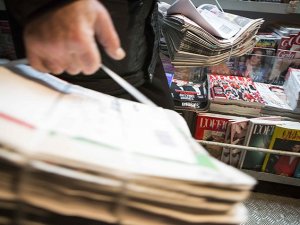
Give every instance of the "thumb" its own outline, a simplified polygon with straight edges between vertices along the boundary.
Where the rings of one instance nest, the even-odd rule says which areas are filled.
[[[99,11],[95,24],[95,30],[96,38],[98,42],[104,49],[108,55],[112,58],[116,60],[120,60],[124,58],[126,54],[124,50],[121,47],[119,37],[116,31],[111,18],[108,12],[104,6],[100,3],[99,4]]]

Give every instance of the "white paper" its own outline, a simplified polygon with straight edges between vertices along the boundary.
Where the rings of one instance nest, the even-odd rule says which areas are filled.
[[[125,176],[134,174],[184,180],[202,183],[222,184],[227,186],[244,185],[249,188],[255,183],[253,179],[237,170],[232,169],[214,160],[193,140],[182,117],[173,111],[120,99],[90,91],[85,95],[78,94],[85,89],[75,89],[76,93],[71,94],[57,93],[34,81],[19,79],[19,75],[2,70],[2,77],[9,75],[9,79],[4,80],[0,85],[6,89],[6,97],[0,98],[0,105],[5,112],[10,115],[16,115],[26,122],[31,121],[31,110],[20,110],[16,107],[7,107],[7,100],[23,101],[30,98],[26,106],[36,113],[35,118],[45,118],[45,121],[34,120],[36,128],[31,129],[0,117],[0,129],[7,131],[0,134],[0,142],[16,148],[20,153],[29,154],[31,159],[44,160],[59,164],[97,171],[103,169],[121,172]],[[51,110],[37,110],[41,101],[43,107]],[[22,93],[14,94],[15,89],[22,90]],[[203,160],[199,161],[198,155]],[[59,96],[56,100],[53,96]],[[10,88],[5,87],[8,83]]]
[[[0,71],[0,112],[6,114],[7,114],[16,119],[23,120],[32,125],[35,126],[48,119],[44,116],[50,111],[52,107],[60,96],[60,93],[47,87],[41,85],[37,85],[36,83],[24,78],[20,76],[17,76],[1,66]]]
[[[198,8],[198,11],[196,8],[190,0],[178,0],[168,8],[167,13],[168,14],[181,14],[187,17],[193,21],[207,31],[213,35],[224,38],[224,39],[228,39],[232,37],[239,32],[240,28],[239,26],[231,22],[219,17],[215,14],[205,9]]]

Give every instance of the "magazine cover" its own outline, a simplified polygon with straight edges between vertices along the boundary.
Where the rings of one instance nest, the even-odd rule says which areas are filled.
[[[213,74],[228,75],[241,76],[246,77],[250,77],[254,82],[258,82],[269,83],[269,77],[271,73],[275,58],[276,49],[272,48],[265,48],[255,47],[251,53],[251,54],[246,55],[239,57],[231,58],[226,62],[216,66],[209,67],[209,72]]]
[[[300,69],[297,69],[289,68],[284,85],[283,84],[284,92],[287,97],[287,101],[293,110],[299,110],[300,108]]]
[[[223,147],[221,158],[221,161],[229,165],[230,163],[230,148],[228,147]],[[230,143],[231,127],[231,126],[234,121],[230,121],[232,120],[228,121],[226,130],[225,135],[224,143]]]
[[[280,109],[292,110],[291,106],[288,103],[287,95],[285,93],[283,86],[269,84],[257,82],[255,82],[255,85],[257,89],[262,97],[264,101],[266,106],[273,107]]]
[[[207,107],[208,100],[206,76],[204,76],[202,68],[198,67],[175,67],[171,64],[171,60],[167,56],[160,54],[161,61],[162,61],[165,73],[171,93],[172,97],[173,97],[175,106],[182,108],[199,109],[203,109]]]
[[[208,70],[209,72],[213,74],[228,75],[240,76],[244,76],[244,75],[246,71],[246,56],[242,56],[240,57],[236,57],[230,58],[227,62],[219,64],[219,65],[209,67]]]
[[[229,121],[237,119],[237,117],[234,117],[222,115],[206,113],[200,113],[197,115],[195,133],[194,137],[199,140],[202,140],[218,142],[224,143],[225,141],[225,136],[228,124]],[[223,147],[207,145],[205,147],[212,156],[216,158],[221,160],[222,152]]]
[[[296,128],[288,128],[284,126],[276,126],[271,141],[269,148],[272,149],[296,152],[300,153],[300,125]],[[268,153],[265,159],[263,164],[262,171],[276,174],[286,176],[293,176],[296,169],[296,167],[299,162],[300,157],[294,156],[279,155],[273,154]]]
[[[242,145],[244,144],[244,139],[245,139],[248,128],[248,124],[249,120],[245,118],[241,117],[242,118],[237,121],[229,121],[227,127],[225,135],[225,140],[224,142],[229,144]],[[238,166],[242,152],[240,149],[234,148],[224,147],[223,150],[221,157],[221,161],[227,164],[231,165],[235,167],[239,167]]]
[[[249,121],[247,120],[243,120],[245,121],[238,121],[231,123],[230,136],[230,144],[241,145],[243,145],[245,140],[248,128]],[[242,152],[240,149],[234,148],[230,148],[230,165],[235,167],[239,167],[238,166],[241,156]]]
[[[276,125],[277,124],[281,123],[281,121],[258,120],[250,120],[249,125],[249,127],[244,144],[246,146],[262,148],[268,148]],[[240,165],[241,168],[250,170],[261,171],[262,167],[265,157],[266,154],[264,152],[254,151],[246,151],[242,154],[241,158]]]
[[[203,81],[207,79],[207,71],[205,68],[199,67],[174,67],[174,78],[176,79],[188,81],[192,82],[196,82]]]
[[[277,34],[273,32],[258,32],[257,34],[257,38],[258,40],[255,46],[257,47],[266,48],[276,49],[281,39],[281,37]]]
[[[206,71],[199,67],[174,67],[174,75],[172,78],[170,85],[171,94],[174,100],[175,106],[182,108],[199,109],[205,109],[208,103],[207,82],[207,76],[202,74]]]
[[[300,162],[298,162],[297,166],[294,173],[293,177],[298,178],[300,178]]]
[[[300,51],[300,31],[294,39],[291,45],[291,49],[289,50],[296,51]]]
[[[279,85],[283,85],[285,80],[285,78],[289,68],[291,68],[300,69],[300,53],[299,51],[295,51],[285,50],[278,49],[272,69],[271,73],[268,77],[268,83],[276,84]]]
[[[252,78],[253,81],[256,82],[270,83],[269,78],[275,59],[274,55],[275,51],[270,51],[269,49],[259,48],[254,48],[251,54],[247,55],[246,62],[246,70],[244,76]]]
[[[229,76],[209,74],[210,100],[217,102],[222,101],[232,100],[236,100],[240,101],[240,104],[248,104],[245,102],[252,103],[263,104],[264,102],[262,98],[256,88],[254,83],[251,78],[249,78],[238,76]]]
[[[188,81],[181,80],[175,79],[173,77],[173,79],[170,86],[171,92],[171,94],[174,100],[175,105],[178,106],[188,107],[197,109],[204,108],[206,107],[208,99],[207,90],[207,86],[206,81],[205,81],[201,83],[195,83]]]

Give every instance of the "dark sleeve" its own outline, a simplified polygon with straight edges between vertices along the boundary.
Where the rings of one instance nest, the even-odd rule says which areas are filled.
[[[70,2],[74,1],[76,0],[4,0],[6,8],[8,13],[8,17],[10,25],[17,58],[21,58],[25,57],[25,51],[23,41],[23,29],[26,24],[29,20],[42,13],[57,7],[61,6]]]
[[[76,0],[4,0],[7,10],[10,15],[19,25],[23,27],[30,19],[39,14],[57,7],[61,6],[70,2],[74,1]]]

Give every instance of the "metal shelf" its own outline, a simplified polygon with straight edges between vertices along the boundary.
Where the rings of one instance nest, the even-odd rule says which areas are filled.
[[[289,177],[279,175],[268,173],[261,172],[249,170],[242,169],[242,171],[253,177],[258,180],[271,182],[295,186],[300,186],[300,180],[299,178]]]
[[[295,186],[299,186],[300,188],[300,178],[298,178],[283,176],[275,174],[268,173],[250,170],[240,169],[258,180],[289,185]],[[229,144],[210,141],[200,140],[196,140],[197,142],[201,144],[219,146],[229,148],[234,148],[239,149],[243,151],[256,151],[275,154],[281,155],[294,156],[300,157],[300,153],[296,152],[292,152],[279,150],[273,150],[269,149],[252,147],[246,146]]]
[[[236,0],[218,0],[218,1],[223,9],[226,10],[249,11],[248,12],[268,13],[279,14],[286,14],[293,13],[300,14],[300,4],[298,1],[295,11],[291,11],[288,3],[283,3],[261,2],[244,1]],[[208,4],[216,4],[215,0],[192,0],[195,6],[199,6],[199,5],[207,3]],[[174,0],[161,0],[164,2],[169,3],[167,4],[171,4],[176,1]]]

